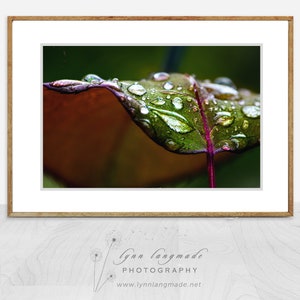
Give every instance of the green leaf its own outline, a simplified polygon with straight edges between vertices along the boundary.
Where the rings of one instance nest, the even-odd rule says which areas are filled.
[[[260,138],[260,100],[259,95],[252,94],[250,91],[244,90],[239,91],[230,86],[207,82],[202,83],[191,76],[182,74],[169,74],[160,72],[155,74],[149,79],[136,82],[130,81],[119,82],[123,95],[121,102],[131,115],[134,121],[155,141],[169,150],[181,153],[194,153],[207,152],[209,140],[212,144],[214,153],[222,151],[240,151],[248,148],[258,143]]]

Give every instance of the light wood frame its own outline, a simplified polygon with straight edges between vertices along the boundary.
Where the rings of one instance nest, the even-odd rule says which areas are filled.
[[[211,16],[207,17],[201,16],[196,17],[186,16],[163,16],[159,17],[147,16],[89,16],[91,17],[81,16],[9,16],[7,24],[8,26],[8,66],[7,64],[8,72],[8,111],[7,126],[8,130],[7,153],[8,166],[7,175],[8,189],[7,187],[8,203],[8,216],[13,217],[282,217],[293,216],[293,16]],[[13,176],[12,169],[13,164],[12,157],[13,150],[12,137],[13,133],[12,122],[12,111],[13,107],[12,90],[13,81],[12,78],[12,55],[13,51],[12,38],[13,34],[12,25],[14,21],[92,21],[125,21],[129,20],[134,21],[152,21],[159,20],[176,21],[180,20],[205,21],[288,21],[288,116],[288,196],[288,212],[13,212]]]

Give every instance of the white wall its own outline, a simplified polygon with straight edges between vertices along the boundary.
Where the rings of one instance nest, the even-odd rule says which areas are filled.
[[[294,144],[294,154],[299,152],[299,111],[299,88],[296,84],[299,80],[300,63],[299,58],[299,36],[300,22],[299,24],[300,11],[296,5],[298,1],[294,0],[278,1],[279,0],[267,1],[264,4],[262,0],[242,1],[236,0],[218,1],[204,1],[198,0],[181,2],[169,1],[169,3],[158,0],[153,0],[145,2],[126,0],[128,1],[117,1],[102,3],[105,1],[91,0],[85,2],[81,0],[65,1],[58,0],[46,1],[29,0],[25,1],[9,0],[11,1],[1,1],[0,6],[0,18],[1,22],[0,31],[0,95],[0,204],[5,204],[7,200],[6,157],[7,140],[6,136],[7,128],[7,64],[7,16],[12,15],[21,15],[25,16],[34,15],[49,15],[53,16],[58,15],[82,15],[86,16],[103,15],[162,15],[169,16],[174,15],[193,16],[219,16],[223,15],[236,16],[252,16],[256,15],[263,16],[268,16],[283,15],[294,16],[294,79],[295,83],[294,94],[294,135],[295,139]],[[299,165],[297,156],[295,154],[294,165],[295,201],[300,202],[299,193],[299,186],[297,186],[297,180],[299,177],[299,170],[295,167]]]

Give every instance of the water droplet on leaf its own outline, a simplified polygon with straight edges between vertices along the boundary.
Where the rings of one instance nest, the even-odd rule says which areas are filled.
[[[181,133],[187,133],[193,130],[194,130],[188,123],[188,121],[182,116],[174,112],[159,109],[151,108],[153,111],[153,113],[160,117],[166,124],[168,127],[176,132]]]
[[[250,91],[247,89],[242,88],[238,90],[240,91],[239,92],[242,98],[246,98],[251,96],[251,91]]]
[[[235,141],[229,140],[224,140],[220,142],[219,146],[222,150],[227,151],[233,151],[237,149],[237,143],[236,145]]]
[[[256,106],[244,106],[242,109],[243,112],[247,117],[252,118],[256,118],[260,116],[260,107]]]
[[[246,138],[246,135],[242,133],[237,134],[230,137],[232,138]]]
[[[244,120],[242,126],[242,127],[245,131],[247,128],[248,130],[249,124],[248,120]]]
[[[152,75],[154,76],[152,78],[156,81],[161,81],[168,80],[170,76],[168,73],[164,72],[158,72]]]
[[[236,89],[236,87],[232,80],[230,78],[224,77],[219,77],[217,78],[213,81],[217,84],[228,86],[233,88]]]
[[[231,149],[230,144],[229,146],[228,142],[224,142],[224,143],[221,148],[225,151],[230,151]]]
[[[175,109],[179,110],[183,108],[183,100],[181,98],[177,97],[175,97],[172,101],[172,103],[175,108]]]
[[[156,105],[164,105],[165,104],[165,100],[161,97],[158,97],[158,98],[150,102],[153,104]]]
[[[203,83],[203,86],[208,90],[206,91],[210,92],[218,98],[224,100],[236,99],[238,96],[238,91],[231,87],[226,85],[222,85],[213,83]]]
[[[227,127],[228,126],[229,126],[233,123],[234,119],[230,112],[224,111],[219,111],[221,112],[217,112],[214,118],[215,122],[215,124]]]
[[[147,107],[143,106],[140,108],[140,110],[141,114],[145,115],[149,113],[149,111]]]
[[[173,89],[174,86],[172,82],[166,82],[163,86],[164,89],[169,90]]]
[[[240,134],[232,135],[230,139],[232,143],[234,143],[235,148],[234,150],[241,148],[242,148],[246,147],[247,143],[246,135],[242,133],[238,133]]]
[[[143,95],[147,92],[145,88],[141,85],[136,83],[128,87],[128,91],[133,94],[138,96],[142,96]]]
[[[237,139],[231,139],[231,140],[235,145],[235,149],[238,149],[239,147],[239,140]],[[225,150],[224,148],[223,150]]]
[[[100,83],[104,81],[102,78],[97,75],[93,74],[88,74],[81,80],[94,84]]]
[[[180,145],[176,143],[176,142],[171,139],[167,139],[165,142],[165,144],[166,148],[172,151],[174,151],[180,148]]]

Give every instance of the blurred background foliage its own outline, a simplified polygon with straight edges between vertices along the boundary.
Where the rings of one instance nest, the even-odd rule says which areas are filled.
[[[148,77],[152,72],[163,71],[195,74],[199,80],[214,79],[222,76],[229,77],[238,88],[247,88],[256,93],[260,93],[260,46],[153,46],[43,46],[43,82],[47,82],[62,79],[80,79],[88,73],[94,73],[105,79],[119,78],[121,80],[138,80]],[[248,188],[260,187],[260,146],[238,154],[232,154],[234,158],[223,164],[216,165],[217,187],[236,187]],[[198,174],[167,185],[169,187],[207,187],[207,174]],[[61,187],[64,186],[48,174],[44,174],[44,187]]]

